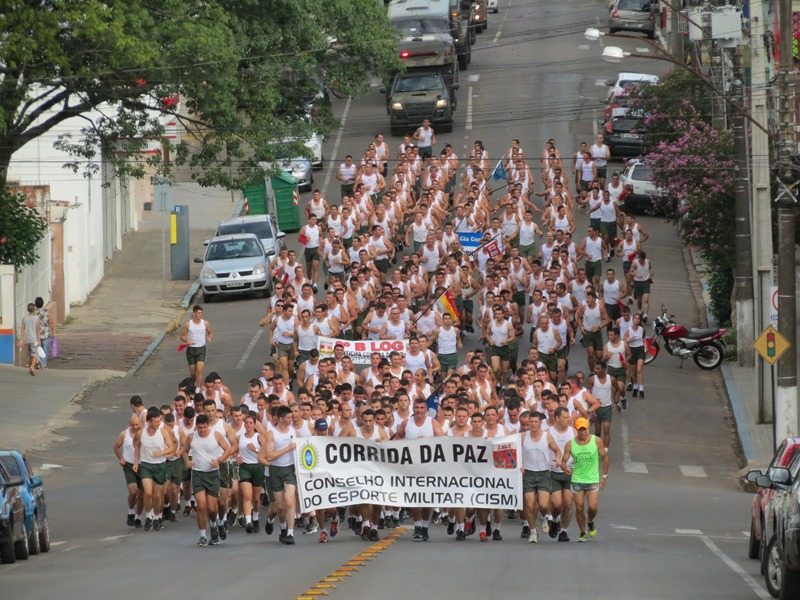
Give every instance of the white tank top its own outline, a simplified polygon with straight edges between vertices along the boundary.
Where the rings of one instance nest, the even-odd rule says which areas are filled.
[[[586,305],[583,314],[583,325],[585,329],[593,330],[600,327],[602,322],[601,313],[599,305],[597,303],[593,309]]]
[[[405,358],[405,364],[406,368],[410,370],[414,375],[418,369],[423,369],[427,374],[428,370],[425,360],[425,356],[421,351],[415,356],[408,352],[406,353]]]
[[[583,281],[583,283],[579,283],[577,280],[573,280],[572,285],[572,293],[574,297],[575,297],[579,304],[583,304],[586,299],[585,293],[586,287],[590,285],[589,279]]]
[[[418,143],[418,148],[430,147],[432,139],[434,133],[432,128],[428,128],[427,130],[423,128],[420,128],[416,131],[419,138]]]
[[[375,194],[375,190],[377,186],[378,179],[376,172],[371,175],[362,174],[361,178],[361,182],[364,186],[364,193],[367,195],[371,195]]]
[[[634,261],[631,269],[634,281],[646,281],[650,279],[650,266],[649,259],[645,259],[644,263],[642,263],[638,260]]]
[[[238,435],[239,445],[239,454],[244,464],[258,464],[258,452],[261,447],[258,432],[254,430],[252,437],[247,437],[245,429]],[[256,450],[252,450],[246,447],[251,443],[256,447]]]
[[[213,472],[219,468],[212,467],[212,461],[218,459],[222,455],[224,451],[217,441],[214,430],[209,428],[209,433],[207,437],[203,438],[199,434],[195,434],[191,444],[192,466],[192,470],[202,472]]]
[[[276,452],[282,450],[294,441],[296,434],[293,427],[290,426],[287,432],[285,433],[280,432],[277,428],[273,429],[274,449]],[[288,452],[271,461],[272,466],[286,467],[294,465],[294,456],[293,452]]]
[[[553,329],[549,328],[545,331],[540,328],[537,331],[537,350],[543,354],[550,354],[555,351],[553,349],[556,345],[555,335]]]
[[[436,320],[434,315],[431,311],[417,318],[416,325],[417,331],[424,334],[429,334],[436,329]]]
[[[622,248],[623,260],[628,262],[632,262],[635,257],[637,250],[637,242],[633,239],[629,242],[624,239],[622,241]]]
[[[621,341],[615,346],[610,342],[606,342],[606,349],[608,350],[609,356],[607,363],[608,367],[618,369],[624,367],[624,346]]]
[[[615,187],[610,183],[608,184],[607,189],[612,200],[615,204],[619,204],[619,198],[624,188],[623,184],[621,182]]]
[[[643,347],[644,343],[644,335],[645,331],[641,324],[636,330],[632,326],[627,329],[627,334],[628,338],[627,343],[632,348]]]
[[[600,220],[604,223],[612,223],[616,221],[616,212],[614,203],[611,200],[609,203],[601,202],[600,207],[595,213],[599,213]]]
[[[313,248],[318,248],[320,244],[320,227],[316,225],[312,227],[311,225],[306,225],[305,232],[306,237],[308,238],[305,247],[310,249]]]
[[[133,436],[129,428],[126,429],[121,450],[124,460],[128,463],[133,464],[135,461],[135,449],[133,440]]]
[[[506,340],[508,336],[507,325],[508,327],[508,321],[504,319],[501,324],[497,324],[495,319],[492,319],[490,325],[491,330],[490,334],[492,345],[497,346],[503,346],[507,344]]]
[[[567,442],[574,438],[574,432],[572,427],[567,427],[566,431],[562,433],[555,427],[551,427],[548,431],[562,452],[563,453]],[[555,454],[551,452],[551,459],[550,470],[557,473],[563,473],[563,470],[558,463],[555,462]],[[567,462],[568,467],[572,465],[573,460],[570,456]]]
[[[555,230],[561,230],[565,232],[570,232],[569,223],[569,218],[565,215],[562,217],[557,215],[553,221]]]
[[[516,219],[516,215],[514,215],[509,219],[506,214],[503,215],[502,224],[503,234],[507,237],[509,237],[518,231],[519,227],[518,223]]]
[[[428,261],[422,264],[423,267],[429,274],[437,270],[440,257],[440,250],[435,244],[433,249],[429,249],[427,244],[421,247],[423,257],[427,257]]]
[[[622,296],[622,294],[619,281],[615,279],[614,282],[610,283],[606,280],[603,281],[603,288],[604,304],[616,304]]]
[[[369,439],[375,442],[381,442],[380,432],[377,426],[374,429],[373,433],[370,437],[365,436],[360,427],[355,427],[356,437],[362,439]]]
[[[529,224],[527,224],[523,221],[520,225],[519,244],[522,246],[527,246],[531,245],[535,243],[535,230],[536,224],[532,222]]]
[[[438,354],[453,354],[457,353],[457,331],[453,326],[448,330],[443,327],[440,330],[437,338],[438,344]]]
[[[327,219],[327,227],[333,229],[336,236],[341,236],[343,229],[344,229],[342,221],[341,214],[336,215],[338,216],[329,215]]]
[[[204,319],[198,324],[194,322],[195,321],[190,319],[187,334],[187,338],[192,348],[196,348],[205,346],[206,340],[206,327]]]
[[[304,329],[302,325],[298,326],[297,330],[298,338],[298,350],[309,351],[317,347],[318,336],[314,333],[314,324],[310,323],[308,327]]]
[[[548,471],[551,463],[551,453],[546,433],[542,430],[539,441],[532,440],[530,432],[526,432],[523,438],[521,446],[522,452],[522,457],[521,464],[524,469],[530,471]]]
[[[380,331],[383,325],[388,322],[389,318],[387,312],[385,311],[383,316],[378,315],[376,311],[372,313],[372,317],[369,323],[370,328],[375,328],[378,330],[377,332],[371,331],[368,332],[368,340],[380,340]]]
[[[590,237],[585,238],[585,250],[586,260],[589,262],[594,262],[602,260],[602,239],[598,236],[596,240],[594,240]]]
[[[405,439],[412,439],[434,437],[434,430],[432,424],[432,417],[426,417],[422,426],[416,426],[413,416],[408,419],[405,432]]]
[[[395,339],[399,340],[404,339],[405,335],[405,324],[401,320],[399,324],[395,324],[390,321],[386,322],[386,339]]]
[[[282,316],[277,319],[275,331],[275,341],[284,344],[292,344],[294,341],[295,318],[291,317],[287,320]]]
[[[550,328],[558,332],[561,337],[561,344],[558,349],[559,350],[563,349],[567,343],[567,320],[562,316],[561,322],[557,324],[551,320],[550,324]]]
[[[140,441],[141,446],[140,455],[140,461],[144,463],[158,464],[166,462],[166,456],[154,456],[156,452],[166,449],[167,445],[160,427],[153,435],[148,434],[147,428],[142,430]]]
[[[613,399],[611,377],[606,374],[606,382],[601,382],[598,376],[594,374],[591,393],[595,398],[599,400],[601,407],[607,407],[612,405]]]

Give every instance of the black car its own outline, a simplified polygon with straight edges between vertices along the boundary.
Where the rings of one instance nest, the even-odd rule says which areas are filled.
[[[29,557],[28,535],[25,523],[25,506],[19,490],[23,483],[21,476],[13,477],[0,463],[0,563],[13,563],[16,559],[24,560]]]
[[[458,82],[448,86],[440,72],[412,72],[396,74],[390,88],[381,90],[387,96],[387,111],[390,117],[390,127],[392,135],[398,135],[413,130],[422,125],[424,119],[428,119],[435,130],[443,132],[452,132],[454,115],[457,104],[455,91],[458,87]]]
[[[642,153],[644,144],[645,128],[644,118],[628,114],[623,116],[613,116],[606,123],[604,129],[604,142],[609,147],[612,157],[638,156]]]
[[[764,517],[764,530],[762,534],[762,571],[767,589],[772,596],[784,600],[795,600],[800,597],[800,455],[796,455],[790,462],[787,468],[780,467],[772,468],[767,476],[757,471],[748,473],[748,479],[763,488],[774,489],[775,493],[766,507]]]

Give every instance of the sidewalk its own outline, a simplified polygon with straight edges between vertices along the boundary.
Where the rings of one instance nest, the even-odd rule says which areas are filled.
[[[755,368],[740,367],[736,361],[723,361],[721,368],[741,445],[747,464],[747,469],[765,469],[774,456],[773,424],[759,424],[758,396],[756,388],[757,378]],[[705,267],[697,252],[691,251],[693,267],[702,279]],[[713,325],[713,316],[708,314],[709,325]],[[798,323],[798,339],[800,339],[800,323]],[[705,303],[708,307],[708,299],[704,297]],[[800,285],[796,291],[800,292]],[[800,270],[798,276],[800,282]],[[705,290],[705,279],[703,283]]]
[[[169,245],[167,245],[167,282],[162,279],[162,213],[145,211],[138,230],[125,236],[122,248],[106,266],[104,278],[84,304],[72,307],[70,324],[57,326],[59,357],[48,359],[48,369],[31,378],[26,368],[0,366],[0,379],[3,383],[2,409],[5,415],[14,415],[14,419],[0,419],[0,446],[14,447],[26,450],[35,446],[37,437],[57,421],[62,422],[78,409],[78,401],[86,389],[106,379],[133,374],[160,342],[164,335],[178,327],[197,288],[195,282],[202,265],[191,263],[191,280],[169,281]],[[175,204],[189,205],[191,257],[204,256],[203,242],[212,236],[219,221],[239,213],[238,194],[234,195],[236,203],[232,202],[230,192],[219,188],[202,188],[194,183],[180,183],[176,189]],[[165,234],[169,236],[168,222]]]

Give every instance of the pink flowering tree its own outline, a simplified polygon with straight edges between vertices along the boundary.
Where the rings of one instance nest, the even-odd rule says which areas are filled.
[[[681,102],[678,107],[673,107],[671,132],[665,136],[662,128],[667,118],[663,112],[653,111],[650,118],[659,123],[662,133],[660,141],[653,140],[649,153],[644,156],[644,162],[653,167],[653,183],[666,193],[656,201],[656,208],[667,215],[677,226],[686,244],[697,247],[708,265],[708,278],[712,312],[720,323],[728,323],[731,315],[731,298],[735,257],[734,181],[736,168],[733,152],[733,137],[731,133],[717,130],[694,111],[690,104]]]
[[[37,247],[39,243],[47,233],[47,223],[36,207],[28,202],[24,195],[5,192],[0,197],[0,264],[12,264],[18,269],[33,264],[38,260]]]

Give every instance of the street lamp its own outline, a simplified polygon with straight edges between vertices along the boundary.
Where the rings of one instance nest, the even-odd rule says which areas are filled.
[[[621,48],[613,46],[605,46],[602,53],[602,58],[607,61],[613,63],[620,63],[626,56],[631,54],[624,52]]]

